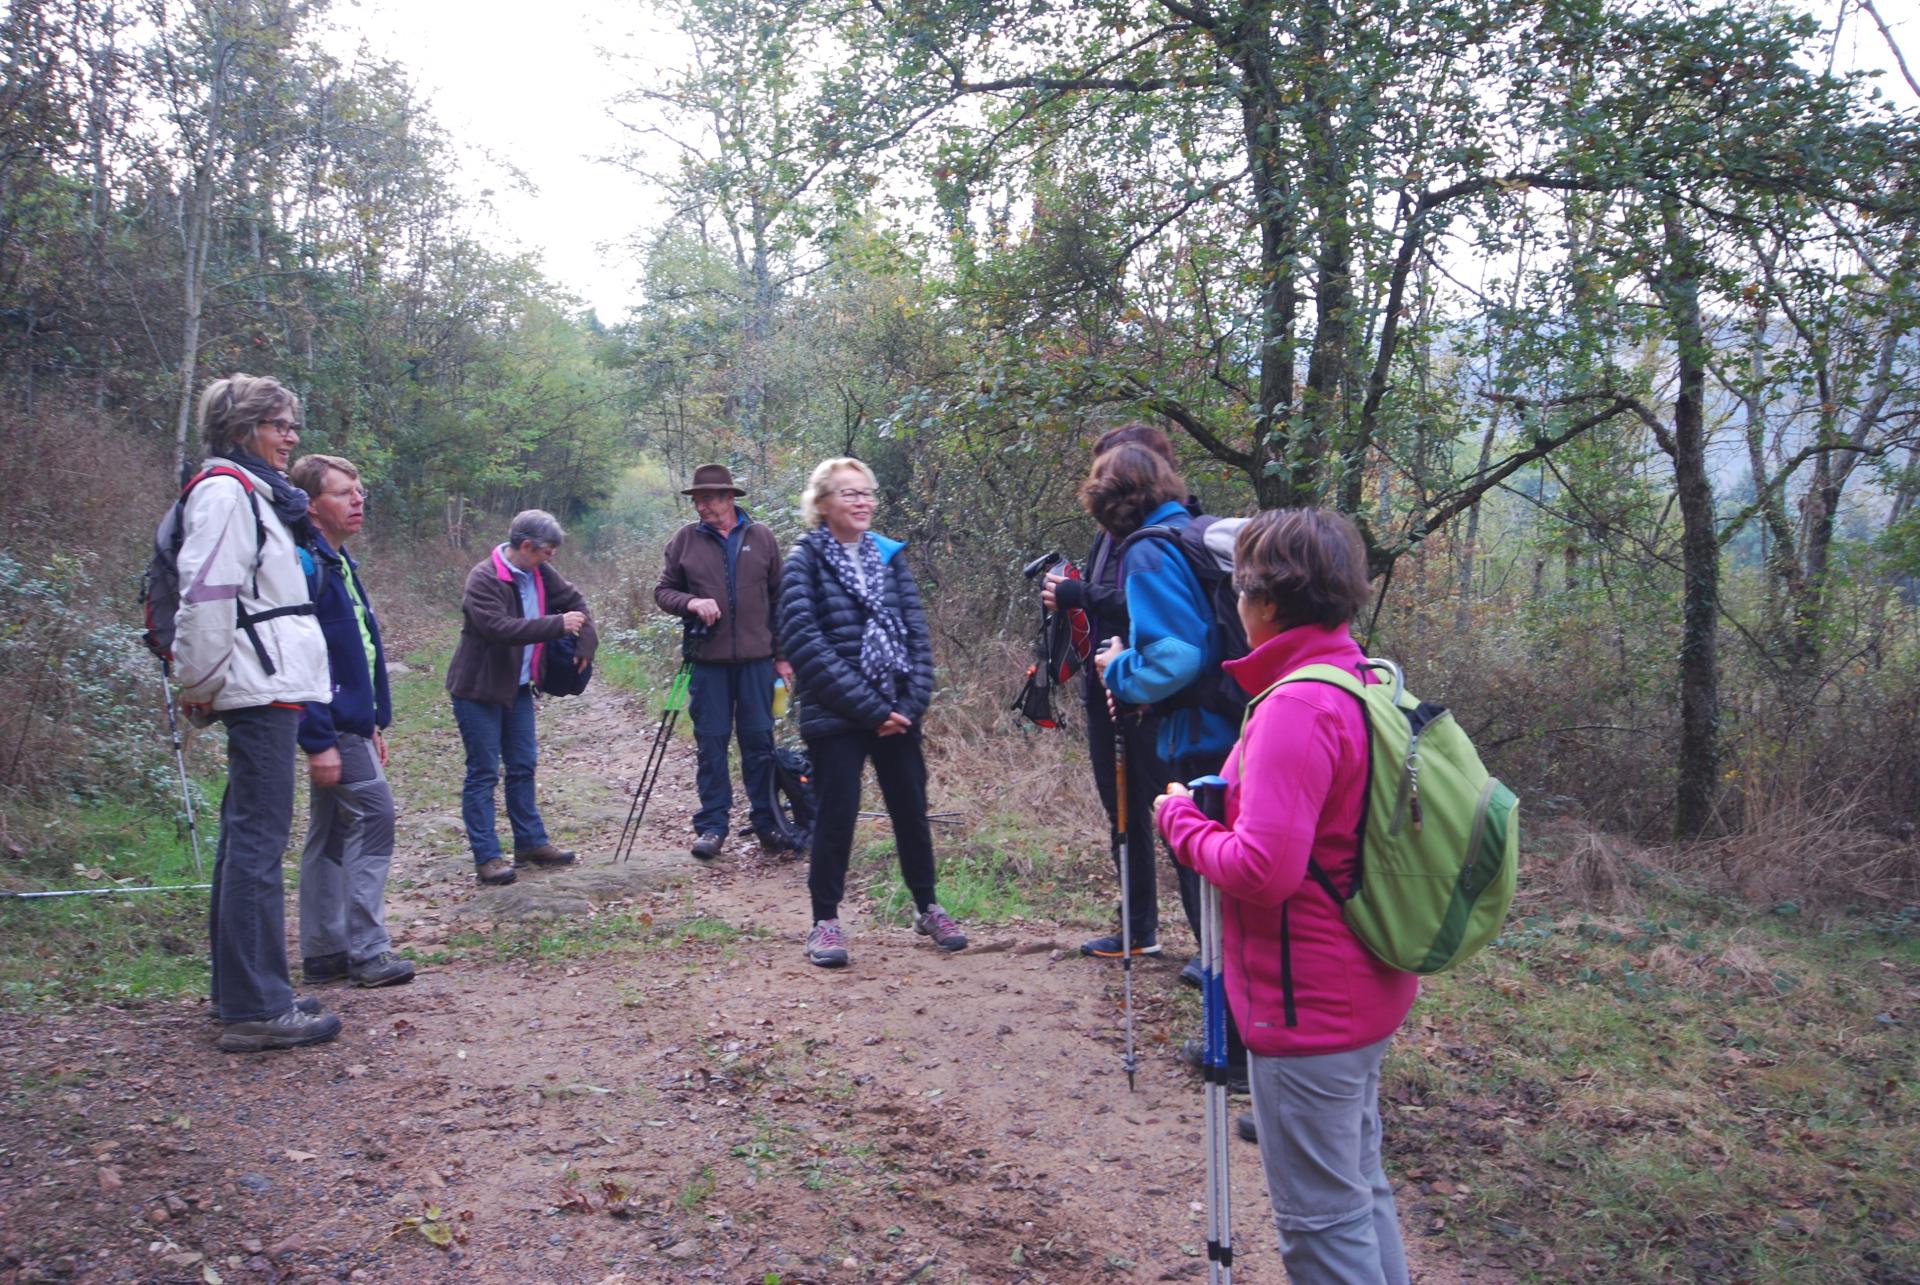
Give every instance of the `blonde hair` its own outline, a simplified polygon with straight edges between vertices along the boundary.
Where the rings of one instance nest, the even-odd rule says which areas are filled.
[[[799,511],[803,523],[808,529],[819,525],[825,520],[819,505],[833,488],[831,484],[834,474],[842,470],[855,471],[864,478],[868,487],[877,491],[878,485],[876,475],[863,461],[852,457],[838,457],[824,460],[814,468],[801,497]]]
[[[324,487],[326,478],[330,472],[339,472],[358,483],[360,476],[358,468],[349,461],[341,457],[317,453],[308,453],[293,463],[288,475],[291,483],[316,498]]]
[[[197,419],[205,447],[210,454],[225,455],[256,430],[260,422],[284,408],[289,417],[299,418],[299,399],[276,379],[236,373],[210,383],[199,400]]]

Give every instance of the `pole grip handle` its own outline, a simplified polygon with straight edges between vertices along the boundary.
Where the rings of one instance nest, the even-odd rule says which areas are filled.
[[[1188,788],[1192,793],[1194,801],[1204,815],[1218,823],[1225,824],[1227,781],[1218,775],[1207,775],[1188,782]]]

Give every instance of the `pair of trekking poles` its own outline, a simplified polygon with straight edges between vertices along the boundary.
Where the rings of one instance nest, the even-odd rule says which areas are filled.
[[[1217,888],[1202,877],[1200,884],[1201,961],[1204,1017],[1203,1064],[1203,1135],[1205,1154],[1205,1203],[1210,1285],[1230,1285],[1233,1254],[1231,1235],[1227,1047],[1227,1012],[1224,988],[1220,900]],[[1117,703],[1110,701],[1115,741],[1115,829],[1121,892],[1121,949],[1125,1018],[1123,1063],[1130,1092],[1134,1090],[1138,1063],[1135,1049],[1127,757],[1125,734]],[[1224,823],[1225,779],[1210,775],[1189,783],[1196,803],[1209,818]]]
[[[616,859],[624,863],[630,858],[680,714],[686,710],[695,662],[694,656],[698,643],[711,633],[710,625],[690,620],[683,628],[682,645],[682,663],[669,686],[660,724],[657,728],[615,852]]]

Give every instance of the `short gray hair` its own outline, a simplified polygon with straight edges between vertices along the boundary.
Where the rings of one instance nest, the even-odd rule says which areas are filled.
[[[209,383],[199,400],[197,418],[204,444],[209,454],[225,455],[256,430],[261,421],[283,410],[293,419],[299,417],[299,399],[276,379],[236,373]]]
[[[556,518],[546,510],[531,509],[520,512],[512,519],[507,539],[510,548],[517,548],[529,542],[555,548],[564,544],[566,538],[564,530]]]

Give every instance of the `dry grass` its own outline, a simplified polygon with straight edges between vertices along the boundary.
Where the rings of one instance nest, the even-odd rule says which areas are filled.
[[[1003,812],[1027,818],[1085,845],[1085,837],[1103,835],[1109,825],[1094,790],[1087,755],[1078,679],[1055,694],[1054,711],[1062,716],[1061,728],[1037,729],[1010,709],[1029,662],[1025,647],[1001,640],[949,650],[928,728],[928,756],[933,793],[947,805],[984,814]]]

